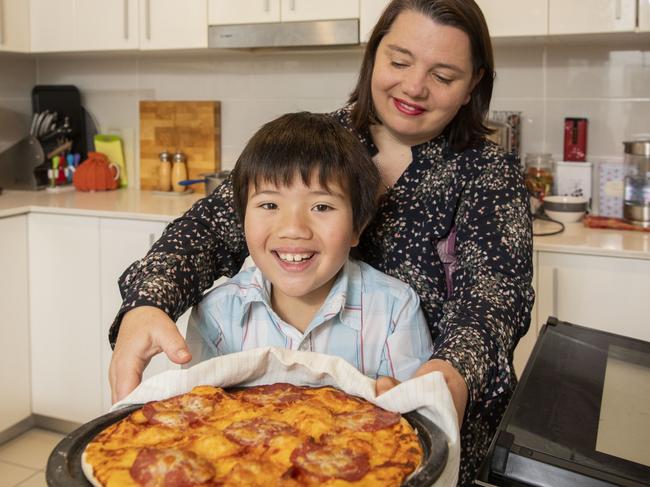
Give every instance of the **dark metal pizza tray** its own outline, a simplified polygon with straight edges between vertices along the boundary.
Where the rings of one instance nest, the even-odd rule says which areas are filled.
[[[143,405],[132,405],[119,410],[108,413],[83,425],[71,433],[59,442],[49,457],[46,469],[46,480],[49,487],[92,487],[91,483],[86,479],[81,466],[81,456],[87,444],[99,433],[110,425],[122,419]],[[430,486],[438,477],[446,464],[448,454],[447,437],[441,429],[424,416],[416,412],[410,412],[403,415],[416,430],[424,453],[424,462],[402,485],[409,487]]]

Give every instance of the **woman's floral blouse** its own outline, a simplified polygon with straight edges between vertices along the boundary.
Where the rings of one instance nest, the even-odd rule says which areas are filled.
[[[461,461],[460,484],[470,483],[479,467],[516,384],[512,363],[512,354],[517,341],[528,329],[534,296],[532,288],[532,232],[528,201],[518,160],[487,141],[459,153],[451,150],[442,136],[412,148],[413,160],[397,182],[384,196],[374,219],[364,233],[355,255],[378,269],[410,284],[418,294],[434,340],[434,357],[448,360],[464,377],[470,393],[461,433]],[[135,306],[148,305],[160,308],[175,319],[195,303],[220,275],[235,275],[248,254],[241,226],[233,209],[231,181],[227,180],[215,192],[197,202],[187,213],[170,224],[146,256],[126,269],[119,282],[124,301],[110,332],[110,342],[114,345],[122,315]],[[348,106],[332,114],[345,126],[351,128]],[[377,151],[368,134],[357,134],[373,156]],[[440,255],[437,249],[454,249],[453,262],[449,263],[449,255]],[[450,232],[455,241],[446,246]]]

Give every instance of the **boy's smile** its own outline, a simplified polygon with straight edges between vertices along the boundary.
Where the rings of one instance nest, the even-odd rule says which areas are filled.
[[[353,213],[349,197],[341,186],[334,182],[328,182],[328,189],[321,186],[316,172],[307,187],[298,175],[289,186],[277,186],[272,183],[263,181],[249,188],[244,224],[246,240],[252,258],[263,274],[273,284],[272,299],[274,308],[286,309],[289,304],[319,308],[327,296],[338,273],[348,259],[349,249],[358,244],[358,236],[353,229]]]

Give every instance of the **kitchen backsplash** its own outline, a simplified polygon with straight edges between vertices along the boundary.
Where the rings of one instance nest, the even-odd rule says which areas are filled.
[[[361,49],[334,51],[223,51],[143,54],[57,55],[35,57],[0,54],[3,74],[0,78],[0,145],[9,130],[21,125],[27,132],[27,122],[31,113],[30,92],[34,84],[74,84],[81,90],[85,105],[101,128],[138,131],[138,101],[143,100],[220,100],[222,119],[222,159],[224,168],[231,168],[248,138],[261,124],[282,113],[297,110],[330,111],[342,105],[355,84],[362,55]],[[495,47],[497,74],[492,110],[514,110],[522,112],[522,152],[551,152],[558,161],[562,157],[564,117],[585,117],[589,119],[588,161],[621,161],[623,149],[621,142],[634,134],[650,132],[650,49],[643,50],[636,44],[628,47],[539,45],[538,46]]]

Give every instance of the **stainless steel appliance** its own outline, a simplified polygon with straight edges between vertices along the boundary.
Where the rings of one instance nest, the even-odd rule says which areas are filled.
[[[650,139],[624,142],[624,150],[625,154],[624,165],[624,200],[623,215],[624,219],[633,224],[645,227],[650,227]]]

